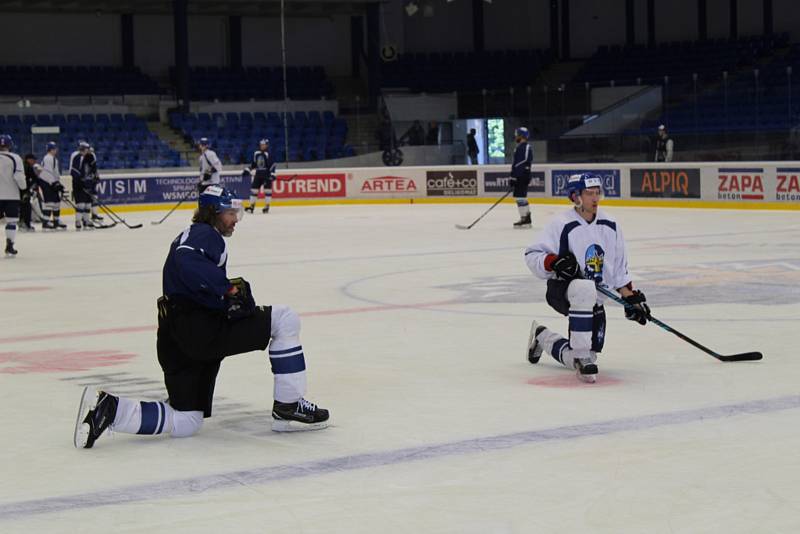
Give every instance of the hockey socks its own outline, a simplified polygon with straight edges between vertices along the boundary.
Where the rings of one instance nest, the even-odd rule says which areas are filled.
[[[203,419],[203,413],[199,411],[177,411],[165,402],[157,402],[137,401],[119,396],[116,416],[111,427],[115,432],[146,435],[169,434],[173,437],[187,437],[192,435],[200,429]]]

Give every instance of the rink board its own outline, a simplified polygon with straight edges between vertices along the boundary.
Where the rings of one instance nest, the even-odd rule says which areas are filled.
[[[741,209],[765,209],[800,210],[800,163],[784,162],[716,162],[690,165],[681,163],[567,165],[537,165],[534,169],[528,197],[535,204],[562,203],[568,176],[581,172],[592,172],[602,176],[606,205]],[[360,204],[371,203],[490,203],[506,192],[509,186],[508,165],[465,166],[467,165],[433,167],[392,167],[280,170],[273,188],[274,205]],[[197,173],[191,171],[152,173],[112,173],[104,175],[98,187],[99,200],[121,211],[158,210],[173,206],[182,199],[196,200]],[[250,174],[239,172],[223,172],[221,181],[241,198],[249,197]],[[185,208],[190,209],[194,202],[185,202]]]

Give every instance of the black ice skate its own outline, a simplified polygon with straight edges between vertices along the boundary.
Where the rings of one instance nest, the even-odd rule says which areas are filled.
[[[266,214],[267,213],[269,212],[270,207],[271,206],[267,205],[262,209],[262,213]]]
[[[118,398],[103,391],[95,391],[86,386],[83,392],[80,403],[74,431],[74,444],[76,448],[92,448],[95,442],[100,436],[114,421],[117,412]]]
[[[55,229],[60,230],[65,230],[67,229],[67,225],[63,223],[58,219],[57,218],[54,222],[55,226]]]
[[[94,221],[98,221],[100,222],[104,220],[104,217],[103,217],[98,214],[93,213],[91,217],[91,220]]]
[[[528,349],[526,355],[528,361],[532,364],[537,364],[541,357],[543,350],[543,345],[537,340],[537,336],[547,327],[540,325],[535,321],[533,321],[531,327],[528,343]]]
[[[255,205],[256,204],[251,204],[251,205],[245,208],[244,211],[249,213],[252,214],[254,213]]]
[[[19,226],[20,231],[25,232],[34,232],[36,231],[35,227],[30,224],[26,223],[21,223]]]
[[[14,247],[14,243],[9,239],[6,239],[5,254],[7,256],[12,258],[16,256],[18,252]]]
[[[42,222],[42,229],[46,231],[47,230],[55,230],[57,225],[53,222],[49,220]]]
[[[84,220],[83,222],[84,230],[94,230],[97,226],[90,220]]]
[[[532,222],[531,215],[527,214],[525,217],[521,217],[519,221],[513,224],[514,229],[523,229],[532,227]]]
[[[323,429],[329,425],[329,412],[302,398],[297,403],[282,403],[274,400],[272,413],[273,421],[272,430],[278,432],[305,431]]]
[[[576,371],[576,375],[582,382],[592,383],[596,382],[598,371],[598,366],[587,359],[575,359],[574,364]]]

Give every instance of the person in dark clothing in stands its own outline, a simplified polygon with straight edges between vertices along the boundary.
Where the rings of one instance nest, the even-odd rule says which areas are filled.
[[[669,162],[673,161],[673,152],[674,144],[672,139],[668,134],[664,125],[663,124],[658,127],[656,142],[655,162]]]
[[[439,128],[437,122],[431,121],[429,124],[425,142],[426,145],[439,145]]]
[[[478,159],[479,149],[476,140],[476,131],[473,127],[472,129],[470,129],[466,139],[467,145],[467,153],[469,160],[469,164],[474,165],[478,164]]]

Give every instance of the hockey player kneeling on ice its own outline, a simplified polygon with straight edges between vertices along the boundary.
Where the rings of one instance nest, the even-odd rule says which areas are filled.
[[[157,351],[169,399],[165,402],[148,402],[119,397],[107,392],[85,389],[81,400],[74,435],[75,447],[91,448],[107,428],[117,432],[143,434],[169,434],[174,437],[188,437],[199,431],[206,416],[210,418],[216,377],[223,359],[228,356],[269,348],[269,356],[274,376],[273,431],[315,430],[328,426],[330,413],[303,398],[306,388],[306,364],[299,336],[301,319],[287,306],[256,306],[248,283],[242,278],[228,279],[226,273],[227,249],[223,237],[230,237],[242,213],[241,203],[226,189],[212,184],[201,193],[192,224],[173,241],[163,269],[163,296],[158,299]]]
[[[597,284],[616,289],[629,305],[625,307],[626,318],[645,325],[650,313],[644,294],[638,290],[634,290],[627,266],[626,247],[621,230],[616,222],[598,208],[602,195],[602,178],[596,175],[586,173],[570,176],[566,191],[574,206],[559,215],[546,226],[536,242],[525,250],[525,262],[536,276],[547,281],[546,300],[553,309],[569,318],[569,340],[536,322],[532,323],[526,357],[530,363],[537,364],[544,349],[566,367],[575,369],[579,379],[588,382],[595,382],[598,371],[596,359],[604,344],[606,322],[603,304],[604,298],[596,289]]]

